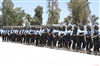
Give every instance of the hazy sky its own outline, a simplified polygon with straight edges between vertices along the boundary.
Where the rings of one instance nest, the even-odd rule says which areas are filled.
[[[43,7],[43,25],[45,25],[48,17],[48,14],[46,13],[47,11],[47,1],[45,0],[13,0],[14,4],[14,8],[17,7],[22,7],[23,10],[26,10],[24,11],[32,16],[34,15],[34,8],[37,8],[35,7],[39,5]],[[61,10],[60,14],[60,18],[59,22],[62,22],[66,16],[70,14],[70,12],[68,11],[66,3],[67,3],[71,0],[58,0],[59,2],[59,7]],[[99,10],[100,12],[100,0],[89,0],[90,4],[91,5],[89,5],[91,10],[91,14],[96,14],[94,15],[99,16],[99,19],[100,17],[99,14],[100,16]],[[100,19],[97,21],[100,23]],[[2,14],[0,11],[0,16]],[[0,1],[2,2],[3,0]],[[1,2],[0,5],[1,7]]]

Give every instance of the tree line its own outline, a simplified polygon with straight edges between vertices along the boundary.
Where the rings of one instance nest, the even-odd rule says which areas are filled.
[[[28,21],[30,24],[31,25],[41,25],[43,21],[42,22],[43,18],[42,16],[43,14],[43,7],[38,5],[37,6],[34,10],[35,13],[34,16],[32,16],[29,14],[24,12],[26,11],[21,9],[23,8],[19,7],[14,8],[14,4],[12,0],[3,0],[2,5],[2,7],[0,7],[0,11],[2,12],[2,15],[0,15],[0,27],[1,25],[4,26],[22,26],[22,25],[24,21],[23,17],[25,17]],[[92,24],[93,25],[98,23],[96,21],[99,19],[95,14],[91,15],[91,11],[89,6],[90,2],[87,0],[70,0],[70,2],[66,3],[66,6],[69,6],[65,8],[68,9],[70,12],[70,14],[65,17],[63,22],[61,23],[66,23],[66,25],[70,24],[74,24],[78,25],[81,24],[85,25],[91,22]],[[59,23],[61,8],[59,8],[59,4],[58,0],[46,0],[47,2],[47,10],[48,18],[46,23],[49,24],[57,24]]]

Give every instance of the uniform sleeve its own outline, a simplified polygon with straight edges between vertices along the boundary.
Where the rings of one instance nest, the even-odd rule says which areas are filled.
[[[94,30],[91,31],[91,36],[95,35],[94,34]]]
[[[59,30],[58,35],[59,37],[61,33],[61,32]]]
[[[73,33],[73,31],[71,31],[70,35],[74,34]]]
[[[1,30],[1,35],[3,32],[3,30]]]
[[[80,31],[79,29],[77,32],[77,35],[79,35]]]
[[[99,29],[99,33],[100,35],[100,31]]]
[[[68,32],[64,31],[64,35],[66,35],[66,33]]]

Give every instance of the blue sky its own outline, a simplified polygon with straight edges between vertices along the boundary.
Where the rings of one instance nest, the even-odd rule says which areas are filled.
[[[34,16],[34,8],[37,8],[35,7],[39,5],[43,7],[43,25],[45,25],[48,17],[48,14],[46,13],[47,11],[47,1],[45,0],[13,0],[14,4],[14,8],[17,7],[22,7],[23,10],[26,10],[24,11],[32,16]],[[71,0],[58,0],[59,2],[59,8],[61,9],[59,22],[62,22],[66,16],[70,14],[70,12],[68,11],[66,3],[67,3]],[[99,14],[100,16],[99,10],[100,12],[100,0],[89,0],[90,4],[91,5],[89,5],[91,10],[91,14],[94,14],[100,18],[100,17]],[[100,19],[98,21],[100,25]],[[0,2],[4,1],[2,0],[0,1]],[[0,14],[2,14],[1,11]],[[0,4],[1,7],[1,3]]]

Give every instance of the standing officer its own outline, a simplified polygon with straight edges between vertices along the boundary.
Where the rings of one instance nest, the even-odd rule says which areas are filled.
[[[90,25],[87,25],[87,29],[85,34],[86,42],[86,51],[89,55],[91,52],[91,50],[93,46],[92,35],[92,31]]]
[[[34,42],[34,28],[33,26],[30,30],[30,40],[31,40],[30,42],[33,46]]]
[[[42,36],[43,42],[43,46],[46,46],[46,43],[48,34],[48,30],[47,26],[45,27],[44,27]]]
[[[54,30],[53,30],[51,38],[52,38],[51,41],[52,42],[53,40],[53,46],[51,47],[56,47],[56,45],[58,38],[58,34],[59,30],[57,30],[57,27],[54,27]]]
[[[85,34],[84,27],[83,25],[79,25],[81,26],[78,28],[80,28],[78,36],[79,36],[79,51],[81,51],[79,52],[84,51],[86,44],[85,37],[84,39]]]
[[[60,47],[60,48],[64,47],[64,34],[65,30],[62,28],[64,27],[60,27],[59,34],[58,33],[59,38],[58,47]]]
[[[71,27],[70,29],[70,25],[68,25],[66,31],[66,35],[65,40],[66,38],[65,42],[66,41],[65,45],[67,50],[69,50],[71,46],[71,36],[70,36],[72,32]]]
[[[94,50],[94,54],[100,53],[99,52],[99,44],[100,46],[99,41],[99,34],[100,36],[99,28],[96,24],[94,27],[93,36],[94,47],[93,52]]]
[[[72,47],[73,51],[78,51],[79,49],[79,44],[78,31],[78,27],[75,25],[73,30],[72,31],[71,37],[72,36],[73,43]],[[76,47],[76,45],[77,45],[77,46]]]
[[[50,31],[48,33],[48,46],[52,46],[53,38],[53,29],[54,31],[53,27],[50,27]]]
[[[40,28],[37,28],[36,33],[36,46],[38,46],[40,41],[39,42],[40,38]]]

